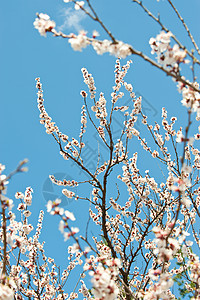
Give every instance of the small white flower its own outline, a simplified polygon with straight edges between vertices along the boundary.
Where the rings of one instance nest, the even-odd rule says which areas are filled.
[[[83,48],[87,48],[86,47],[88,44],[87,37],[85,32],[80,32],[78,36],[74,36],[67,41],[71,44],[71,47],[76,51],[82,51]]]
[[[47,212],[50,212],[51,211],[53,206],[53,203],[50,199],[47,203],[46,208],[47,206]]]
[[[79,10],[82,6],[83,8],[84,2],[84,1],[76,1],[75,8],[74,6],[75,10]]]
[[[66,210],[65,212],[64,212],[66,217],[71,220],[74,221],[76,220],[73,213]]]
[[[62,220],[60,220],[59,227],[60,232],[63,233],[64,233],[65,225],[64,221]]]
[[[35,19],[35,20],[33,24],[35,28],[39,31],[40,35],[45,36],[46,36],[46,32],[50,31],[55,28],[56,25],[54,21],[50,20],[50,17],[46,14],[41,13],[37,15],[39,16]]]
[[[100,35],[95,29],[92,34],[93,38],[95,38]]]
[[[10,182],[6,181],[5,180],[7,176],[5,175],[0,175],[0,181],[3,182],[4,185],[8,184]]]

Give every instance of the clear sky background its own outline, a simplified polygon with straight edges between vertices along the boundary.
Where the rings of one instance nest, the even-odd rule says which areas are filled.
[[[67,178],[82,178],[77,168],[63,160],[59,153],[58,147],[51,136],[47,135],[43,126],[39,122],[39,112],[37,106],[37,91],[35,87],[35,78],[39,76],[43,85],[46,110],[57,124],[62,132],[77,138],[79,134],[82,100],[79,91],[86,88],[83,82],[81,68],[86,67],[94,76],[98,94],[103,91],[108,100],[114,83],[114,72],[115,58],[107,54],[99,57],[90,46],[81,52],[74,52],[66,39],[56,38],[48,33],[46,38],[40,36],[37,30],[32,26],[37,12],[47,13],[65,33],[76,32],[80,29],[85,29],[90,37],[94,28],[101,33],[100,38],[108,38],[96,24],[92,22],[86,17],[78,14],[79,22],[72,23],[70,28],[68,16],[73,14],[73,4],[67,4],[60,0],[21,0],[1,1],[0,18],[0,46],[1,68],[0,74],[1,96],[1,121],[0,162],[6,165],[6,174],[15,168],[19,161],[25,158],[29,159],[29,172],[25,174],[18,174],[9,183],[8,196],[14,199],[15,191],[25,191],[26,186],[30,186],[34,189],[31,221],[36,225],[39,212],[42,208],[46,213],[46,206],[47,194],[43,193],[47,185],[50,192],[59,194],[58,190],[51,191],[51,186],[48,185],[48,175],[58,173]],[[144,14],[140,7],[128,0],[91,0],[98,14],[117,39],[128,43],[150,55],[149,39],[156,36],[160,31],[160,27]],[[181,96],[177,91],[176,85],[160,71],[154,68],[137,57],[129,57],[134,60],[126,80],[132,82],[135,91],[144,96],[150,115],[150,120],[160,120],[161,108],[165,105],[170,116],[178,114],[180,124],[187,115],[180,104]],[[63,237],[58,231],[58,219],[45,213],[44,226],[41,240],[45,238],[47,255],[55,258],[58,264],[64,265],[64,261],[67,257],[66,253],[67,243],[63,243]],[[162,21],[191,49],[191,45],[188,39],[182,27],[164,1],[149,0],[143,2],[156,13],[160,12]],[[199,0],[176,0],[176,4],[198,43],[200,42],[200,4]],[[76,225],[82,228],[88,214],[88,206],[84,203],[72,201],[68,206],[69,211],[73,211],[77,219]],[[96,151],[95,137],[89,131],[90,135],[85,141]],[[145,170],[152,167],[148,162],[148,158],[143,158],[139,167]],[[88,164],[93,162],[88,160]]]

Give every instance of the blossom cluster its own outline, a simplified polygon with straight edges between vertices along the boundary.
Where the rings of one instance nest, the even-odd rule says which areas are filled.
[[[40,35],[45,36],[46,36],[46,33],[52,31],[54,29],[56,25],[54,21],[50,20],[50,18],[47,14],[39,13],[33,24],[35,28],[39,31]]]
[[[92,270],[88,273],[93,277],[91,281],[93,285],[92,293],[93,293],[96,299],[106,300],[107,299],[112,300],[116,299],[119,293],[119,289],[116,283],[117,277],[119,273],[119,269],[121,266],[120,260],[116,258],[112,258],[109,247],[101,243],[97,243],[97,247],[99,252],[99,257],[90,256],[90,258],[86,259],[86,262],[84,266],[84,270]]]
[[[186,107],[190,110],[194,112],[196,112],[196,120],[199,121],[200,119],[200,93],[196,91],[191,87],[190,87],[185,84],[179,82],[178,85],[178,89],[181,94],[182,92],[182,96],[183,98],[181,101],[182,105]],[[194,84],[193,82],[193,86],[198,89],[199,87],[199,85],[196,81]]]
[[[151,38],[149,42],[150,45],[152,50],[151,52],[152,54],[156,53],[158,62],[166,67],[170,67],[174,72],[177,72],[180,63],[187,63],[189,62],[185,58],[187,54],[186,50],[181,50],[179,46],[176,44],[172,47],[171,48],[170,41],[171,37],[173,36],[171,32],[167,32],[161,31],[162,32],[155,37],[157,38]]]
[[[95,30],[93,33],[92,38],[88,37],[86,31],[81,30],[78,35],[73,33],[66,35],[61,32],[57,32],[55,29],[56,24],[50,18],[47,14],[39,13],[33,24],[35,28],[39,31],[40,35],[45,36],[47,32],[52,32],[56,36],[63,36],[64,38],[68,38],[68,41],[73,49],[73,50],[77,51],[81,51],[89,45],[92,45],[93,49],[95,50],[97,54],[101,55],[105,53],[108,53],[117,57],[125,58],[132,54],[130,45],[121,41],[111,41],[106,39],[102,40],[98,40],[95,38],[99,35]],[[75,5],[75,9],[79,9],[84,5],[83,1],[78,1]]]
[[[4,271],[4,259],[0,265],[1,270],[0,285],[0,299],[4,300],[23,299],[30,298],[47,300],[54,299],[60,300],[66,298],[67,294],[63,291],[56,278],[58,274],[57,269],[58,269],[53,259],[45,255],[44,246],[44,242],[39,242],[43,221],[44,211],[40,212],[37,225],[35,232],[31,235],[35,227],[28,221],[31,214],[29,208],[32,203],[32,188],[28,187],[24,193],[18,191],[15,195],[16,200],[19,201],[17,209],[20,214],[19,218],[13,211],[13,207],[8,207],[9,211],[2,209],[2,213],[6,221],[6,232],[3,226],[0,233],[2,246],[1,247],[1,256],[3,252],[3,249],[7,248],[6,261],[6,265],[9,271],[9,276],[5,276]],[[3,204],[2,194],[0,195],[1,205]]]

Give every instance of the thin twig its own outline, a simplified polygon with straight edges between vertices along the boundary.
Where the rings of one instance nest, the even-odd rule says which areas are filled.
[[[167,0],[168,2],[171,6],[175,12],[182,23],[188,34],[188,35],[190,38],[193,44],[199,55],[200,55],[200,50],[194,39],[194,38],[191,33],[187,25],[182,17],[176,8],[173,4],[171,0]]]

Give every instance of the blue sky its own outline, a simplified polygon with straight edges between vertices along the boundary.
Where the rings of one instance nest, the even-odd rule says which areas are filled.
[[[10,1],[2,1],[0,13],[0,44],[1,66],[0,78],[1,86],[1,132],[0,153],[1,163],[5,164],[7,173],[14,169],[20,160],[28,158],[29,173],[25,174],[18,174],[11,180],[7,194],[13,199],[16,191],[24,191],[27,186],[31,186],[34,190],[31,221],[36,225],[38,213],[42,208],[45,212],[46,200],[43,193],[44,185],[48,179],[48,175],[58,173],[67,178],[74,178],[82,176],[74,166],[65,162],[61,157],[57,146],[52,137],[46,134],[44,128],[39,122],[39,115],[36,98],[35,78],[39,76],[43,85],[46,110],[62,131],[72,137],[78,137],[80,125],[80,114],[82,103],[80,90],[85,89],[81,72],[81,67],[86,67],[94,76],[98,93],[102,91],[109,97],[114,81],[114,71],[115,58],[107,54],[98,57],[92,48],[85,49],[81,52],[74,52],[66,40],[49,35],[45,38],[40,36],[33,26],[36,12],[47,13],[65,33],[76,32],[80,28],[87,30],[90,36],[94,28],[101,33],[100,38],[107,38],[98,25],[83,17],[80,22],[70,28],[66,21],[66,15],[72,14],[71,4],[66,4],[60,0],[43,1],[37,0],[12,0]],[[117,39],[128,43],[150,55],[149,39],[156,36],[160,31],[160,27],[143,14],[140,8],[129,0],[106,0],[96,1],[92,0],[99,15]],[[146,99],[150,109],[150,120],[160,119],[162,105],[166,107],[170,116],[179,113],[179,122],[183,121],[186,115],[180,103],[181,98],[174,83],[158,70],[136,57],[129,57],[134,60],[126,80],[132,82],[134,89]],[[55,257],[58,264],[62,264],[66,256],[66,244],[58,230],[58,220],[46,213],[42,237],[46,240],[46,248],[48,256]],[[199,0],[176,0],[177,6],[194,35],[198,44],[200,40],[200,21],[199,17],[200,5]],[[186,36],[182,27],[177,21],[174,15],[164,1],[151,0],[146,2],[156,14],[160,12],[164,23],[181,39]],[[68,209],[74,212],[77,219],[77,225],[81,226],[87,215],[87,204],[74,201],[68,204]],[[90,133],[91,138],[86,140],[91,147],[97,149],[94,136]],[[149,168],[148,158],[140,168]],[[191,48],[186,37],[183,42]],[[55,249],[55,241],[59,248]]]

